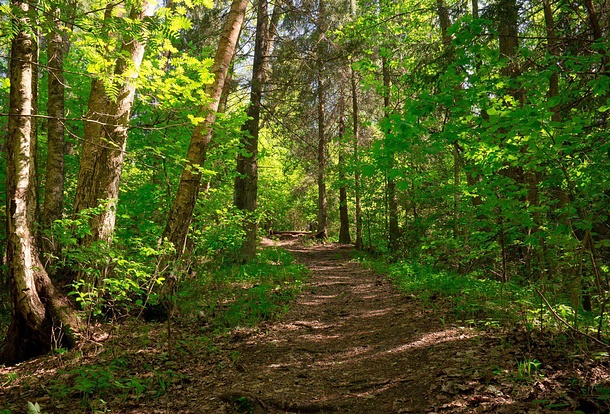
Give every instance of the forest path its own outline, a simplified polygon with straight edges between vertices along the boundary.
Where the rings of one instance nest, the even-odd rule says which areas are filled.
[[[487,391],[484,370],[493,365],[492,359],[504,359],[499,350],[490,353],[490,341],[499,342],[491,338],[481,341],[476,332],[465,328],[443,326],[441,313],[422,308],[421,303],[397,292],[390,282],[350,260],[351,247],[332,244],[305,247],[293,242],[281,243],[312,271],[312,278],[289,312],[276,322],[267,324],[260,330],[235,343],[232,352],[240,357],[232,368],[224,369],[216,380],[208,403],[226,403],[218,412],[292,413],[328,412],[373,413],[472,412],[474,403],[477,412],[515,412],[509,408],[512,402]]]

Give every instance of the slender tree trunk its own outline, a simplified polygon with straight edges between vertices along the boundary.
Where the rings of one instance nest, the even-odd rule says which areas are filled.
[[[516,0],[499,0],[497,15],[499,38],[499,49],[500,57],[504,60],[504,64],[499,73],[512,82],[521,75],[521,69],[517,55],[519,44],[518,29],[519,6]],[[517,187],[527,189],[528,196],[518,198],[526,205],[535,196],[529,193],[535,188],[535,184],[529,185],[528,180],[534,179],[530,176],[526,176],[522,163],[516,164],[509,164],[500,171],[501,175],[511,180]],[[503,259],[505,263],[525,261],[527,267],[530,266],[529,255],[525,253],[521,246],[516,246],[511,243],[506,243],[506,234],[503,234],[503,248],[506,252]],[[520,106],[524,103],[525,93],[519,85],[512,84],[507,93],[513,97],[516,105]],[[498,219],[502,221],[504,213],[500,211]],[[507,281],[510,275],[506,273],[505,278]],[[508,194],[507,197],[514,197],[514,194]],[[519,150],[524,153],[525,148]],[[504,270],[509,269],[505,265]],[[504,146],[504,141],[500,144]]]
[[[602,39],[603,35],[598,13],[592,0],[583,0],[586,7],[590,22],[591,27],[593,32],[593,36],[595,40]]]
[[[257,220],[255,216],[255,211],[257,207],[258,177],[258,144],[261,104],[264,87],[268,77],[268,59],[274,31],[273,22],[269,23],[268,6],[268,0],[258,0],[257,11],[257,21],[250,103],[247,112],[248,119],[242,127],[242,149],[237,156],[237,174],[234,187],[235,203],[236,207],[245,212],[246,216],[244,222],[245,237],[241,249],[242,261],[247,261],[253,258],[256,252],[257,230]],[[279,8],[275,7],[274,16]]]
[[[343,75],[341,78],[340,94],[339,109],[339,128],[338,132],[339,144],[339,158],[338,163],[340,187],[339,190],[339,204],[340,222],[339,243],[347,244],[351,243],[351,239],[349,229],[349,221],[347,199],[347,181],[345,167],[345,151],[344,147],[345,131],[345,97],[343,84],[345,80],[345,73],[343,70]]]
[[[398,247],[398,242],[400,234],[398,219],[398,205],[396,193],[396,184],[393,172],[395,166],[394,153],[393,149],[388,147],[387,142],[388,138],[386,136],[386,155],[388,159],[387,172],[387,188],[386,188],[389,223],[388,233],[389,239],[389,247],[391,251],[396,251]],[[387,119],[390,115],[390,91],[391,85],[389,68],[387,59],[384,55],[382,59],[382,68],[383,86],[384,114]],[[391,132],[387,131],[388,135]]]
[[[212,68],[214,75],[214,82],[206,88],[206,94],[211,98],[211,102],[201,110],[204,116],[204,120],[196,126],[192,134],[187,156],[187,161],[182,173],[178,189],[170,211],[167,223],[162,237],[173,243],[176,250],[177,255],[181,255],[184,250],[194,208],[198,197],[202,175],[200,169],[205,162],[207,149],[211,140],[212,128],[218,108],[224,84],[243,22],[248,0],[233,0],[230,11],[223,27],[217,51]]]
[[[325,94],[324,73],[324,61],[326,54],[326,32],[327,28],[325,6],[324,0],[319,0],[319,13],[317,25],[319,34],[317,54],[317,89],[318,133],[318,169],[317,173],[318,195],[318,224],[316,238],[324,239],[328,237],[327,221],[327,203],[326,180],[326,156],[327,138],[325,132],[325,102],[326,98]]]
[[[65,90],[63,72],[64,53],[68,50],[68,40],[61,19],[61,11],[58,9],[53,11],[54,15],[53,30],[47,35],[48,75],[48,101],[47,110],[49,118],[47,122],[47,153],[45,183],[45,194],[42,211],[42,228],[50,229],[53,222],[63,217],[64,198],[65,164],[64,158],[65,152],[64,99]],[[53,255],[57,253],[57,247],[50,238],[44,237],[42,246],[44,252]]]
[[[359,132],[360,128],[359,121],[359,115],[358,94],[356,76],[354,69],[350,67],[351,73],[350,80],[351,86],[352,108],[353,136],[353,149],[354,171],[354,187],[355,209],[355,249],[363,249],[363,230],[361,199],[361,179],[359,153]],[[356,0],[350,0],[350,15],[355,16],[357,8]]]
[[[317,177],[318,191],[318,224],[316,237],[323,239],[328,236],[327,229],[327,205],[326,182],[325,178],[326,174],[326,147],[325,120],[325,100],[324,81],[320,72],[318,75],[318,160],[318,173]]]
[[[500,55],[506,60],[506,64],[501,70],[501,75],[511,78],[516,78],[520,73],[520,66],[516,59],[519,45],[518,40],[518,13],[519,9],[516,0],[499,0],[498,7],[499,46]],[[523,94],[519,88],[511,90],[511,94],[521,103]]]
[[[550,56],[554,56],[557,52],[557,38],[556,36],[554,18],[550,0],[543,0],[543,6],[547,39],[547,50]],[[552,71],[549,81],[549,86],[548,95],[549,99],[553,98],[559,95],[559,75],[558,71]],[[557,105],[552,108],[553,113],[552,117],[552,121],[557,122],[561,121],[561,115],[559,112],[559,105]]]
[[[80,322],[66,299],[54,287],[40,260],[32,213],[36,200],[31,197],[36,193],[31,187],[36,185],[35,176],[35,143],[32,136],[34,108],[33,67],[36,40],[30,33],[33,12],[29,4],[18,0],[11,2],[14,9],[13,25],[17,30],[11,44],[9,117],[7,151],[7,241],[6,256],[12,303],[12,318],[0,357],[2,363],[13,364],[46,352],[53,346],[70,347],[76,344],[77,335],[81,328]]]
[[[97,207],[101,202],[105,203],[102,211],[91,219],[92,234],[83,240],[87,244],[100,240],[110,243],[113,237],[116,215],[116,206],[130,119],[136,88],[134,73],[138,72],[144,56],[145,43],[133,37],[123,39],[121,47],[124,52],[117,60],[114,72],[120,82],[117,86],[118,92],[116,98],[108,101],[107,97],[98,95],[106,92],[98,80],[93,82],[90,102],[107,109],[107,114],[103,116],[102,126],[89,129],[94,135],[85,137],[85,141],[90,143],[83,148],[75,206],[75,211],[78,212],[85,208]],[[141,20],[153,14],[155,5],[153,1],[145,0],[142,4],[134,5],[129,17],[133,20]],[[85,149],[92,146],[97,146],[93,156],[84,153]],[[100,112],[96,106],[89,110]],[[85,163],[92,160],[93,165]]]
[[[461,165],[460,146],[456,136],[452,144],[453,164],[454,185],[453,198],[453,235],[455,239],[459,236],[459,212],[460,190],[460,175]],[[446,56],[446,61],[450,62],[454,60],[454,54],[451,45],[451,37],[448,32],[451,23],[448,11],[444,0],[437,0],[437,11],[439,18],[443,46]],[[449,109],[447,109],[447,116],[449,116]],[[456,89],[460,89],[460,86],[456,86]]]
[[[37,116],[31,118],[30,138],[31,158],[31,174],[30,176],[31,184],[28,188],[29,193],[29,198],[32,202],[28,204],[28,219],[30,223],[38,223],[40,218],[39,180],[38,137],[38,131],[39,125]],[[38,81],[39,75],[39,45],[40,33],[38,29],[34,29],[35,37],[32,43],[32,73],[31,77],[32,103],[32,115],[38,115],[39,111],[39,103],[38,105],[39,93]],[[34,229],[33,233],[35,234],[37,242],[37,247],[40,242],[40,234]],[[34,20],[36,16],[35,12],[32,8],[32,16]],[[35,28],[38,22],[34,21],[33,22]]]
[[[352,105],[353,133],[353,138],[354,170],[355,205],[355,212],[356,230],[355,234],[356,238],[355,245],[356,249],[363,249],[363,230],[361,199],[361,177],[360,170],[359,147],[359,133],[360,129],[359,118],[359,110],[357,88],[356,75],[354,69],[351,67],[351,83]]]

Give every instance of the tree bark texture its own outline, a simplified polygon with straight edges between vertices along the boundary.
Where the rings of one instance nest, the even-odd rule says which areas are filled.
[[[244,262],[253,258],[256,253],[257,229],[257,220],[254,215],[257,207],[258,179],[258,141],[260,120],[261,104],[264,86],[268,77],[268,62],[274,29],[269,19],[267,0],[258,0],[257,9],[257,20],[250,102],[247,112],[248,119],[241,127],[241,149],[237,157],[237,175],[235,179],[234,188],[235,203],[236,207],[245,213],[244,224],[245,237],[241,247],[241,257]],[[274,15],[277,15],[278,8],[274,8]]]
[[[326,152],[325,115],[325,100],[324,81],[320,74],[318,77],[318,89],[317,93],[318,97],[318,172],[317,176],[318,192],[318,218],[317,237],[323,239],[328,236],[327,221],[327,204],[326,181]]]
[[[132,36],[123,39],[121,47],[123,52],[117,59],[114,71],[118,84],[116,97],[109,99],[101,80],[93,80],[89,104],[89,113],[91,117],[85,130],[85,142],[82,153],[75,202],[75,212],[96,207],[101,203],[105,203],[103,210],[91,219],[92,234],[84,239],[85,245],[100,240],[111,243],[114,230],[119,186],[128,133],[131,111],[135,95],[137,74],[143,59],[146,44]],[[141,20],[154,12],[155,2],[146,0],[141,4],[133,6],[129,17],[134,20]]]
[[[0,357],[3,363],[13,364],[46,352],[53,346],[68,347],[75,345],[80,327],[80,322],[66,299],[54,287],[40,260],[37,242],[33,229],[32,204],[37,203],[32,197],[34,193],[31,187],[36,185],[35,176],[35,143],[32,138],[34,109],[33,66],[36,43],[28,28],[31,23],[33,11],[27,3],[17,0],[12,2],[15,14],[13,25],[18,28],[11,45],[9,114],[7,152],[7,238],[6,257],[12,304],[12,318]]]
[[[54,221],[61,219],[63,215],[65,171],[65,138],[64,115],[65,91],[63,71],[64,52],[68,50],[68,41],[60,16],[61,11],[58,9],[54,11],[53,30],[47,35],[48,75],[48,98],[47,111],[48,115],[47,128],[47,151],[45,185],[45,193],[42,210],[42,228],[50,229]],[[42,246],[45,253],[57,253],[53,241],[44,236]]]
[[[394,252],[398,247],[398,243],[400,232],[398,221],[398,206],[396,192],[396,183],[393,175],[393,171],[395,163],[393,149],[388,147],[386,137],[386,155],[388,159],[387,172],[387,188],[386,186],[388,204],[389,226],[388,230],[389,242],[389,249]],[[389,68],[387,58],[383,56],[382,61],[383,95],[384,107],[384,116],[389,119],[390,101],[390,91],[391,85]],[[387,130],[387,135],[391,132]]]
[[[328,224],[326,180],[326,158],[327,138],[325,132],[325,103],[324,66],[326,40],[325,38],[327,29],[324,0],[319,0],[319,12],[317,24],[318,35],[317,60],[317,97],[318,151],[317,158],[318,164],[317,174],[318,196],[318,223],[316,237],[320,239],[324,239],[328,237]]]
[[[198,196],[202,176],[200,168],[205,163],[207,148],[211,140],[212,129],[225,81],[241,29],[248,0],[233,0],[230,11],[221,33],[219,44],[212,68],[214,75],[214,82],[205,89],[207,94],[211,99],[211,103],[201,110],[204,120],[196,126],[192,134],[187,156],[187,161],[182,173],[177,192],[171,208],[167,223],[163,233],[163,238],[173,243],[177,255],[181,255],[184,250],[193,212]]]
[[[355,234],[356,238],[355,245],[356,249],[363,249],[363,226],[361,200],[361,180],[359,152],[359,133],[360,129],[359,118],[358,91],[355,71],[352,67],[351,72],[351,83],[352,105],[353,134],[353,152],[355,168],[354,169],[355,207],[355,217],[356,225]]]
[[[93,186],[93,179],[95,172],[98,158],[102,148],[102,126],[106,120],[109,103],[109,99],[106,93],[104,85],[101,79],[97,78],[93,78],[91,84],[88,103],[88,110],[86,116],[84,128],[83,145],[81,151],[79,169],[74,205],[74,212],[78,213],[87,208],[92,204],[90,200]],[[108,3],[105,10],[104,25],[112,16],[113,5]]]
[[[338,163],[340,187],[339,190],[339,210],[340,220],[339,243],[350,244],[351,240],[349,229],[349,221],[347,199],[347,181],[345,167],[345,152],[344,148],[345,130],[345,100],[343,84],[345,80],[345,72],[341,80],[342,83],[340,92],[339,111],[339,126],[338,130],[339,140],[339,158]]]
[[[593,37],[595,41],[603,37],[603,33],[598,13],[592,0],[585,0],[584,3],[587,9],[587,13],[589,17],[590,24],[593,32]]]

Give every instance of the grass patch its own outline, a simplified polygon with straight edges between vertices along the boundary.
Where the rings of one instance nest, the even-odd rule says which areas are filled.
[[[182,279],[174,297],[176,306],[172,319],[172,335],[176,350],[170,360],[166,322],[146,322],[140,318],[128,318],[119,323],[113,322],[113,338],[102,344],[86,343],[78,350],[51,354],[32,365],[25,364],[0,376],[0,387],[28,392],[33,403],[41,400],[42,412],[48,412],[47,407],[53,407],[52,412],[117,412],[121,406],[156,406],[172,388],[186,388],[192,382],[193,366],[200,365],[207,369],[220,369],[239,360],[240,354],[223,349],[230,330],[241,327],[251,327],[265,320],[273,319],[284,313],[300,291],[309,274],[305,266],[298,264],[290,253],[278,248],[268,248],[259,252],[255,260],[248,264],[225,266],[216,270],[207,269]],[[22,413],[25,402],[16,397],[0,408]]]
[[[202,272],[194,279],[184,280],[178,290],[176,297],[176,304],[180,314],[184,317],[196,318],[220,331],[240,327],[254,326],[264,320],[272,319],[284,313],[288,308],[288,304],[296,298],[309,274],[305,266],[297,263],[291,253],[279,248],[266,248],[258,253],[256,259],[244,265],[233,265],[213,271]]]
[[[570,303],[570,299],[554,291],[552,285],[541,281],[536,283],[513,280],[504,282],[474,274],[463,274],[437,269],[417,263],[404,261],[389,264],[382,259],[359,258],[370,268],[389,277],[401,291],[416,296],[422,300],[425,306],[434,307],[444,304],[450,306],[459,320],[470,325],[483,327],[522,326],[529,330],[538,329],[550,329],[562,332],[567,328],[555,318],[536,291],[540,290],[550,302],[555,312],[574,327],[592,334],[596,333],[599,323],[599,316],[581,309],[576,310]],[[604,320],[602,333],[608,333],[608,323]]]

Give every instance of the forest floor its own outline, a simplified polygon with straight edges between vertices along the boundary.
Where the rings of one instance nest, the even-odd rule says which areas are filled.
[[[312,271],[311,279],[289,311],[275,321],[268,321],[255,328],[239,329],[211,344],[201,344],[188,328],[175,327],[176,344],[173,359],[162,358],[155,341],[163,341],[163,324],[145,330],[139,324],[125,329],[111,341],[118,353],[130,356],[117,366],[143,376],[155,374],[163,392],[146,391],[104,396],[97,401],[90,397],[86,405],[90,412],[159,413],[425,413],[520,413],[569,412],[610,413],[610,364],[606,353],[590,349],[583,351],[580,342],[549,334],[529,334],[520,331],[482,330],[461,326],[439,300],[438,306],[425,306],[416,298],[402,294],[383,276],[366,269],[351,258],[351,247],[334,244],[304,245],[297,242],[275,242],[290,251]],[[26,401],[39,402],[43,412],[84,413],[83,394],[75,395],[73,381],[71,394],[56,398],[62,382],[61,357],[44,357],[0,372],[5,379],[12,372],[21,376],[0,385],[0,413],[4,402],[14,412],[25,412]],[[92,350],[79,364],[93,363],[95,356]]]

